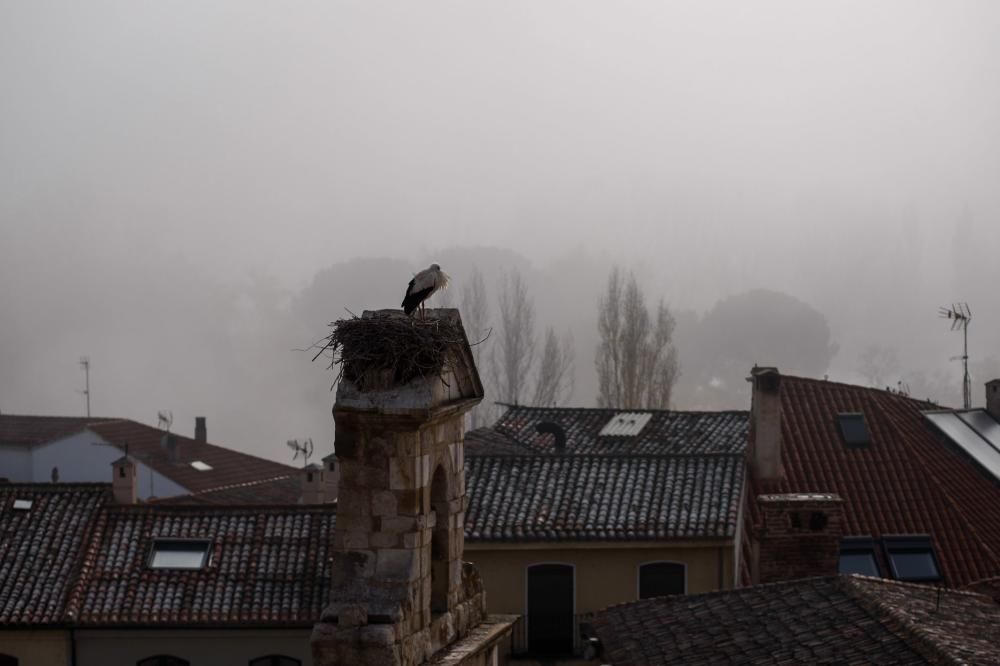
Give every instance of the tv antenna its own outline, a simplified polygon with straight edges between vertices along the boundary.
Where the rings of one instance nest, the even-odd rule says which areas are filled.
[[[91,418],[89,379],[89,366],[90,364],[89,357],[83,356],[80,360],[79,364],[83,367],[85,374],[85,389],[77,392],[84,394],[86,398],[86,413],[88,418]]]
[[[971,311],[967,303],[957,303],[948,308],[943,307],[939,308],[939,316],[951,320],[951,331],[962,329],[963,335],[963,354],[959,357],[953,357],[949,360],[963,360],[963,399],[964,409],[971,409],[971,381],[968,369],[968,327],[971,320]]]
[[[164,430],[169,432],[173,419],[172,411],[168,410],[158,411],[158,429]]]
[[[286,445],[295,452],[293,456],[293,461],[302,455],[304,467],[308,465],[308,460],[313,453],[314,449],[312,438],[308,438],[299,443],[299,440],[287,440]]]

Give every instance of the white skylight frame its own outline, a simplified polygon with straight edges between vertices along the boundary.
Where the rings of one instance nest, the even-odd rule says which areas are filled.
[[[190,466],[196,470],[202,472],[210,471],[214,469],[212,466],[200,460],[196,460],[191,462],[190,461]]]
[[[12,505],[12,509],[18,511],[27,511],[31,509],[34,501],[31,499],[20,498],[16,498]]]
[[[154,539],[147,562],[148,568],[156,570],[200,570],[206,568],[210,561],[212,541],[204,539]]]
[[[652,418],[652,413],[648,412],[621,412],[614,415],[605,425],[600,432],[598,436],[633,437],[638,435]]]

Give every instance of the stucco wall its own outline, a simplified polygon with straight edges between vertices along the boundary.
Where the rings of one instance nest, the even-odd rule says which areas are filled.
[[[688,547],[655,545],[650,547],[618,543],[612,548],[584,544],[574,547],[521,547],[514,549],[488,548],[483,544],[467,544],[463,558],[476,564],[482,576],[487,595],[487,610],[491,613],[509,613],[522,614],[526,612],[526,574],[528,566],[546,563],[571,564],[575,569],[575,614],[582,614],[596,611],[613,604],[636,600],[638,596],[638,566],[649,562],[664,561],[684,563],[687,568],[686,593],[698,593],[731,588],[733,584],[733,545],[714,545],[694,544]],[[721,586],[719,564],[722,558]]]
[[[247,666],[250,659],[275,654],[301,659],[303,666],[312,666],[310,643],[311,628],[292,630],[138,630],[134,631],[82,630],[77,632],[77,666],[134,666],[139,659],[162,654],[172,655],[188,660],[192,666]]]
[[[97,482],[110,483],[112,479],[111,463],[122,457],[123,453],[119,448],[109,445],[95,433],[85,431],[80,433],[35,447],[31,449],[31,481],[38,482],[50,482],[52,467],[58,467],[60,482]],[[188,493],[183,487],[149,468],[139,461],[137,466],[138,496],[144,500],[154,493],[158,497],[168,497]]]
[[[22,446],[8,446],[0,445],[0,478],[6,478],[13,482],[30,482],[32,478],[31,459],[30,450]]]
[[[18,658],[21,665],[26,666],[67,666],[69,662],[69,643],[68,632],[62,631],[0,631],[0,653]]]

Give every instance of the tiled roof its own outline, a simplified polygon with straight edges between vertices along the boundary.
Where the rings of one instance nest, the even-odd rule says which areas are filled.
[[[599,613],[592,622],[604,649],[604,660],[619,666],[721,663],[767,664],[790,663],[891,664],[961,663],[992,664],[1000,662],[1000,607],[981,595],[857,576],[806,579],[691,596],[660,597],[614,606]]]
[[[164,431],[132,421],[121,420],[107,423],[93,424],[88,428],[106,440],[124,450],[127,443],[129,455],[134,455],[143,463],[194,493],[225,486],[297,474],[298,470],[293,467],[211,444],[198,442],[188,437],[172,434],[176,447],[173,454],[162,444]],[[201,461],[213,467],[208,471],[198,471],[189,464],[195,461]]]
[[[466,458],[466,485],[469,504],[466,514],[466,541],[555,541],[604,540],[625,541],[694,538],[728,538],[734,535],[744,477],[743,457],[726,454],[655,456],[580,455],[470,456]]]
[[[225,485],[190,494],[156,499],[151,502],[159,504],[220,504],[225,505],[258,504],[280,504],[289,505],[298,503],[302,495],[302,482],[298,475],[287,475],[278,477]]]
[[[330,570],[336,505],[281,507],[180,506],[150,505],[109,508],[101,517],[91,550],[69,608],[80,626],[187,626],[312,625],[329,600]],[[203,570],[150,569],[147,563],[156,538],[210,539],[211,561]]]
[[[944,445],[922,417],[922,411],[936,406],[883,390],[782,375],[780,382],[783,480],[765,483],[751,478],[750,498],[762,493],[787,493],[810,492],[835,493],[844,498],[844,535],[880,537],[897,534],[930,534],[946,584],[956,588],[1000,573],[1000,488],[960,453]],[[872,442],[867,448],[846,448],[838,431],[836,414],[846,412],[863,412]],[[748,519],[759,524],[758,503],[750,501]],[[883,571],[889,570],[881,552],[875,552]]]
[[[66,417],[15,415],[1,414],[0,419],[0,444],[30,446],[50,441],[84,430],[89,424],[113,421],[116,419],[81,417]]]
[[[548,422],[560,426],[566,436],[566,453],[667,454],[712,453],[741,453],[746,449],[750,414],[744,411],[701,412],[663,411],[626,412],[630,415],[649,415],[649,419],[636,436],[600,436],[601,432],[616,415],[623,414],[624,410],[579,408],[549,408],[510,406],[492,428],[475,430],[465,436],[469,455],[486,454],[501,454],[517,451],[522,454],[555,452],[555,442],[553,434],[539,434],[535,429],[537,425]]]
[[[41,625],[61,622],[63,610],[82,558],[91,525],[110,494],[110,484],[0,484],[0,626]],[[13,509],[13,503],[18,499],[31,501],[31,507],[26,510]]]

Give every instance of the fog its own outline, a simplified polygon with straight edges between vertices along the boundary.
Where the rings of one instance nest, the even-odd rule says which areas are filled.
[[[604,2],[589,0],[496,3],[268,2],[11,2],[0,3],[0,412],[69,415],[83,413],[81,356],[90,356],[93,412],[155,423],[158,410],[173,410],[176,431],[191,434],[195,415],[205,415],[213,442],[286,461],[285,439],[313,437],[322,453],[332,449],[332,373],[305,351],[334,319],[368,308],[397,307],[410,274],[436,260],[455,280],[444,301],[458,304],[462,285],[479,266],[493,298],[500,275],[519,269],[532,290],[539,325],[573,332],[575,356],[573,405],[595,405],[596,304],[613,265],[633,270],[651,302],[663,298],[675,313],[680,372],[676,408],[745,408],[749,397],[738,376],[756,363],[843,381],[908,386],[911,393],[953,406],[961,403],[961,336],[936,315],[939,306],[968,301],[974,315],[969,334],[974,399],[981,403],[982,382],[1000,374],[997,292],[1000,279],[1000,5],[994,2]],[[728,352],[726,376],[711,364]]]

